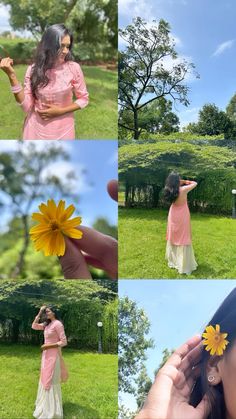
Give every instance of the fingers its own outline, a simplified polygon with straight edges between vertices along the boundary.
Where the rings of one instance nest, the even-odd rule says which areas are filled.
[[[39,115],[40,115],[43,120],[47,120],[51,118],[52,116],[48,111],[48,109],[41,109],[43,110],[38,109],[37,111]]]
[[[5,58],[2,58],[1,61],[1,67],[11,67],[9,66],[13,65],[13,60],[9,57]]]
[[[188,340],[175,351],[171,356],[166,363],[166,365],[169,365],[179,368],[183,360],[191,351],[193,349],[201,342],[201,336],[197,335],[195,336],[194,336]]]
[[[63,256],[59,258],[63,273],[65,279],[91,279],[91,275],[88,268],[84,257],[76,244],[71,240],[67,237],[65,237],[66,245],[66,250]]]
[[[180,369],[185,373],[187,374],[191,373],[193,367],[200,361],[203,347],[202,344],[202,342],[200,342],[197,346],[192,349],[185,357],[182,362],[181,365]]]
[[[118,181],[116,180],[110,180],[107,185],[107,189],[110,196],[113,200],[117,202],[118,200]]]
[[[73,243],[75,243],[78,247],[81,250],[92,258],[100,262],[106,271],[112,279],[117,279],[118,273],[118,244],[116,240],[112,237],[101,233],[93,229],[88,227],[80,226],[80,230],[84,233],[80,240],[72,239]]]

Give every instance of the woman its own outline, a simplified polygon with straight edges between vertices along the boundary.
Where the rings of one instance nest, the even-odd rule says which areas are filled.
[[[36,330],[44,330],[44,345],[40,346],[43,351],[42,356],[41,371],[35,410],[33,416],[38,419],[62,419],[63,417],[61,390],[60,381],[67,381],[68,375],[61,353],[61,347],[68,345],[64,330],[63,324],[57,319],[56,310],[49,306],[42,306],[38,314],[33,321],[32,328]],[[45,312],[46,318],[46,322],[40,322],[41,318]]]
[[[191,233],[190,214],[187,201],[187,194],[197,186],[196,181],[185,180],[181,180],[179,174],[175,173],[171,173],[167,178],[164,191],[164,197],[167,202],[171,204],[168,217],[168,222],[166,240],[167,238],[166,257],[169,267],[177,269],[180,274],[191,274],[191,272],[197,268],[197,264],[194,255],[192,244]]]
[[[149,393],[143,408],[135,419],[236,419],[236,287],[224,301],[208,324],[208,326],[212,326],[219,325],[223,335],[227,335],[228,344],[226,345],[222,355],[211,355],[210,351],[203,348],[204,340],[199,336],[195,336],[189,340],[178,349],[174,353],[159,371]],[[215,342],[217,342],[216,335]]]
[[[75,139],[74,118],[74,112],[87,106],[88,102],[88,95],[82,71],[78,63],[72,61],[72,53],[73,37],[69,30],[62,24],[56,24],[51,26],[45,31],[39,44],[37,50],[34,64],[29,66],[26,72],[24,85],[24,89],[18,80],[13,65],[13,60],[9,57],[1,60],[0,67],[8,76],[11,86],[11,90],[15,97],[16,101],[21,107],[26,114],[23,130],[23,139],[28,140],[34,140],[39,139],[52,140]],[[73,103],[73,92],[77,99]]]

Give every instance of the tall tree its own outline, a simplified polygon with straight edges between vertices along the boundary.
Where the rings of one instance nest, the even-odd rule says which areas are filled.
[[[26,30],[32,33],[35,38],[39,39],[47,27],[56,23],[64,23],[73,31],[75,40],[74,51],[75,57],[79,59],[94,59],[98,58],[106,60],[117,57],[117,21],[118,17],[117,8],[117,0],[61,0],[59,5],[58,0],[26,0],[21,0],[17,1],[13,0],[0,0],[0,3],[9,6],[10,16],[10,24],[14,30]]]
[[[119,304],[119,374],[119,390],[130,393],[135,393],[135,379],[136,381],[138,371],[143,367],[146,356],[146,350],[153,347],[153,340],[147,337],[150,329],[150,322],[144,310],[138,307],[137,303],[126,297],[120,299]]]
[[[232,129],[233,125],[229,117],[225,112],[220,110],[215,104],[205,104],[199,112],[199,118],[197,123],[190,123],[187,128],[187,130],[193,133],[203,135],[218,135],[224,133],[226,137],[227,135]]]
[[[149,104],[145,107],[140,110],[139,115],[139,119],[140,135],[143,130],[147,132],[147,136],[151,133],[163,133],[167,134],[179,131],[179,124],[180,122],[178,117],[172,110],[172,102],[162,97],[153,102]],[[134,126],[133,123],[133,113],[129,110],[123,109],[120,113],[119,117],[120,127],[120,131],[119,138],[121,139],[126,138],[126,131],[121,127],[125,126],[128,127],[132,130]]]
[[[45,200],[56,195],[65,197],[74,196],[73,190],[71,189],[70,180],[75,178],[74,172],[69,173],[63,180],[56,175],[49,172],[47,174],[47,167],[52,163],[59,159],[67,160],[68,156],[62,148],[54,145],[46,145],[43,149],[39,150],[35,144],[19,142],[19,147],[17,151],[0,153],[0,187],[2,194],[2,199],[1,204],[4,209],[11,210],[13,217],[20,219],[23,233],[23,242],[18,261],[12,274],[13,278],[23,274],[24,262],[29,243],[29,216],[33,205],[38,199]]]
[[[229,118],[234,122],[236,123],[236,94],[234,94],[227,106],[226,109],[226,113]]]
[[[119,56],[119,102],[121,113],[124,109],[132,112],[133,120],[133,127],[123,125],[120,121],[120,126],[132,131],[135,139],[138,139],[141,132],[139,118],[140,111],[148,105],[159,98],[166,97],[179,102],[186,106],[189,104],[188,96],[188,88],[184,81],[187,75],[193,72],[195,65],[184,60],[178,59],[178,55],[175,49],[175,43],[170,33],[170,26],[165,20],[161,19],[158,24],[155,20],[151,26],[144,20],[139,17],[134,19],[132,24],[119,31],[121,39],[125,42],[126,46],[124,50],[121,50]]]

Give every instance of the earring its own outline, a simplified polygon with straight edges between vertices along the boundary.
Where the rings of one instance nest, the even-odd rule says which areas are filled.
[[[211,375],[209,375],[208,378],[208,382],[212,383],[215,379],[215,377]]]

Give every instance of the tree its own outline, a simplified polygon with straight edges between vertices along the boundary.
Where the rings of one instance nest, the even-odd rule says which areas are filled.
[[[111,236],[117,239],[118,237],[117,226],[113,225],[110,225],[107,219],[103,217],[99,217],[101,218],[97,218],[93,224],[93,228],[104,234]]]
[[[65,22],[71,12],[75,6],[78,0],[60,0],[60,7],[58,7],[58,0],[51,0],[49,3],[48,0],[37,0],[39,1],[30,0],[26,1],[22,0],[17,1],[13,0],[0,0],[1,3],[10,7],[10,24],[14,30],[26,30],[31,31],[33,35],[37,37],[43,33],[46,27],[55,23],[61,22]]]
[[[136,400],[138,408],[139,409],[141,408],[152,385],[152,381],[149,376],[148,377],[147,371],[145,366],[143,366],[141,370],[137,380],[136,381],[137,387],[136,396]],[[166,348],[162,351],[163,357],[161,363],[155,371],[154,375],[156,376],[158,372],[163,366],[175,350],[169,350]]]
[[[75,57],[79,59],[94,59],[97,57],[101,59],[112,59],[116,58],[117,52],[117,0],[61,0],[58,8],[58,0],[26,0],[21,0],[17,1],[13,0],[0,0],[1,3],[10,7],[10,23],[14,30],[26,30],[31,32],[35,38],[39,39],[47,27],[53,24],[62,22],[68,26],[74,34],[75,42],[74,49]]]
[[[185,60],[179,60],[174,41],[171,37],[169,24],[165,21],[161,19],[158,23],[154,20],[151,27],[145,21],[139,17],[134,19],[132,24],[119,31],[121,38],[128,44],[126,48],[119,53],[119,99],[120,111],[126,110],[132,112],[133,122],[133,127],[124,125],[120,121],[120,126],[132,131],[135,139],[139,138],[141,131],[139,117],[140,111],[148,105],[160,98],[166,97],[179,102],[186,106],[190,103],[187,97],[189,88],[183,83],[188,73],[191,73],[195,67],[193,63],[189,63]]]
[[[226,114],[231,121],[232,123],[232,127],[230,131],[229,129],[228,135],[228,139],[230,139],[235,140],[236,138],[236,94],[234,94],[226,108]]]
[[[226,108],[226,113],[229,118],[235,123],[236,123],[236,94],[234,94]]]
[[[67,160],[68,156],[61,147],[50,145],[46,145],[41,151],[37,150],[36,144],[31,143],[26,145],[25,143],[19,142],[19,147],[18,151],[0,154],[0,186],[3,198],[0,204],[6,209],[10,209],[14,217],[18,218],[17,226],[20,230],[19,218],[21,222],[21,228],[23,232],[23,244],[20,252],[18,261],[12,273],[12,278],[23,274],[25,257],[29,244],[29,217],[32,206],[37,200],[45,200],[52,196],[74,197],[75,196],[70,186],[70,180],[74,179],[74,173],[69,173],[63,180],[57,176],[46,172],[47,166],[59,159]]]
[[[150,323],[145,311],[137,306],[137,303],[131,300],[127,297],[122,297],[119,302],[119,323],[118,327],[119,333],[119,370],[118,374],[119,378],[119,390],[130,393],[135,393],[135,380],[139,371],[140,371],[144,364],[146,357],[146,350],[153,347],[153,340],[147,337],[150,329]]]
[[[149,104],[145,107],[140,110],[139,115],[139,120],[140,134],[143,130],[147,132],[148,139],[151,132],[153,134],[158,133],[163,133],[168,134],[172,132],[179,132],[179,119],[176,114],[172,113],[172,102],[163,97],[158,99],[154,102]],[[120,139],[126,138],[126,132],[121,128],[124,126],[128,127],[129,126],[132,131],[133,127],[133,114],[131,110],[124,109],[120,111],[119,118],[120,123],[119,136]],[[143,133],[142,137],[143,139],[144,135]]]
[[[129,207],[166,207],[161,194],[168,174],[172,171],[176,171],[184,178],[197,180],[199,186],[189,195],[189,203],[191,207],[199,211],[221,214],[230,214],[232,210],[232,191],[236,182],[236,157],[235,152],[227,147],[212,145],[203,141],[195,144],[191,141],[175,141],[159,141],[151,143],[133,143],[120,147],[119,156],[119,177],[120,183],[125,195],[125,205]]]
[[[93,281],[84,282],[76,281],[44,280],[40,279],[36,281],[28,278],[23,280],[0,280],[0,317],[1,341],[16,343],[20,342],[29,343],[38,343],[42,339],[41,335],[35,333],[31,328],[32,321],[41,306],[45,304],[52,304],[59,310],[60,316],[65,326],[70,346],[83,349],[96,350],[98,341],[97,336],[97,321],[103,321],[103,351],[117,353],[117,311],[118,313],[117,295],[111,291],[100,286]]]
[[[228,115],[224,112],[219,110],[219,108],[214,104],[205,104],[199,112],[199,118],[197,123],[192,123],[188,125],[187,130],[193,133],[204,135],[212,135],[210,136],[218,135],[224,133],[226,137],[231,130],[232,128],[232,123]]]
[[[136,393],[136,400],[138,408],[139,409],[142,407],[144,402],[151,387],[152,383],[152,381],[148,375],[146,367],[143,365],[141,368],[140,372],[136,381],[137,388]]]

